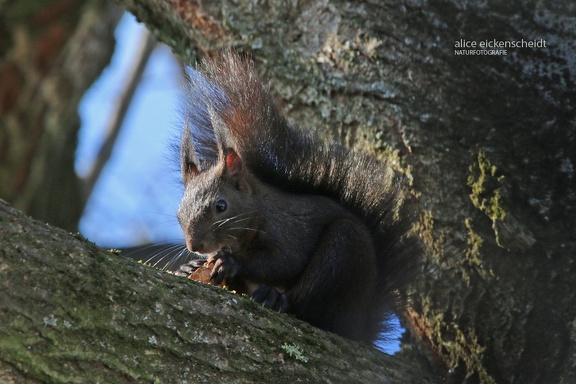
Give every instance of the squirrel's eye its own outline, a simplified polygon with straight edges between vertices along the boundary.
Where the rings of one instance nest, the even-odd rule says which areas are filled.
[[[225,200],[221,199],[217,201],[216,201],[214,206],[217,213],[223,213],[227,208],[227,203]]]

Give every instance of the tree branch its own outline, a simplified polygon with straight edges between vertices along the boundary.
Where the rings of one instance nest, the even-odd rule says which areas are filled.
[[[289,377],[291,382],[433,383],[431,379],[401,364],[397,359],[370,348],[321,331],[286,315],[266,310],[250,300],[221,289],[198,283],[147,267],[101,249],[78,236],[30,219],[0,200],[0,311],[3,325],[0,329],[0,379],[17,382],[32,381],[59,383],[90,380],[94,382],[197,382],[278,383],[280,378]]]
[[[133,59],[132,67],[125,80],[123,89],[120,93],[113,112],[108,122],[105,138],[99,150],[95,160],[91,168],[86,176],[83,180],[83,199],[84,205],[89,198],[98,179],[105,165],[110,157],[123,122],[136,90],[141,79],[151,54],[156,46],[156,40],[146,28],[140,37],[139,48]]]

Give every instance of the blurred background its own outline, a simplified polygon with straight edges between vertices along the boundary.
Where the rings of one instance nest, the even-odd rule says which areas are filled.
[[[78,231],[100,246],[120,248],[151,243],[181,242],[182,238],[175,214],[182,191],[177,161],[171,142],[178,141],[179,131],[178,113],[182,68],[167,46],[157,43],[148,31],[129,14],[109,2],[88,3],[46,1],[30,2],[27,7],[0,5],[0,197],[35,218],[73,232]]]
[[[177,159],[170,144],[178,139],[179,131],[178,102],[180,98],[181,72],[180,65],[167,46],[160,44],[155,44],[145,66],[141,79],[130,101],[111,155],[101,173],[88,200],[79,223],[79,230],[87,238],[104,247],[124,247],[152,243],[181,243],[183,238],[175,214],[182,191]],[[111,63],[84,96],[79,107],[81,122],[75,159],[75,170],[80,177],[86,177],[97,160],[99,149],[104,143],[112,114],[122,95],[122,88],[129,73],[136,64],[135,59],[139,45],[148,36],[145,27],[137,22],[131,14],[125,13],[115,31],[117,44]]]

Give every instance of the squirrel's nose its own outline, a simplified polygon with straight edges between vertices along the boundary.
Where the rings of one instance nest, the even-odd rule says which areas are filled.
[[[192,252],[203,254],[205,253],[206,247],[205,243],[202,241],[198,241],[192,242],[191,238],[186,240],[188,250]]]
[[[188,250],[192,252],[197,252],[196,247],[197,249],[197,243],[193,243],[191,239],[187,237],[186,240],[186,245]]]

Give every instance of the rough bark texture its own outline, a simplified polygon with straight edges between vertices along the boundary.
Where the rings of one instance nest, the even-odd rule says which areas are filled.
[[[80,125],[77,109],[82,96],[108,63],[114,48],[114,28],[121,15],[121,10],[108,1],[51,0],[47,1],[24,0],[0,3],[0,195],[16,206],[37,218],[71,230],[76,228],[85,203],[80,183],[74,171],[74,157],[76,146],[76,135]]]
[[[370,348],[318,330],[288,316],[267,310],[248,299],[223,290],[158,271],[101,249],[80,237],[31,219],[0,200],[0,337],[0,383],[47,383],[197,383],[201,382],[228,383],[330,382],[335,383],[431,383],[436,382],[394,358]]]
[[[432,369],[450,376],[456,382],[511,383],[576,382],[574,366],[576,268],[575,211],[576,195],[574,179],[576,124],[574,117],[576,58],[576,10],[573,2],[425,1],[227,1],[219,2],[174,0],[122,1],[124,5],[177,52],[190,61],[196,51],[205,54],[229,45],[250,53],[270,80],[283,108],[294,121],[329,132],[349,144],[390,158],[392,163],[412,177],[414,190],[420,194],[421,217],[418,229],[428,248],[407,320],[412,326],[412,354],[406,353],[406,359],[427,360]],[[504,56],[456,56],[454,50],[459,39],[482,41],[546,40],[546,48],[509,48]]]

